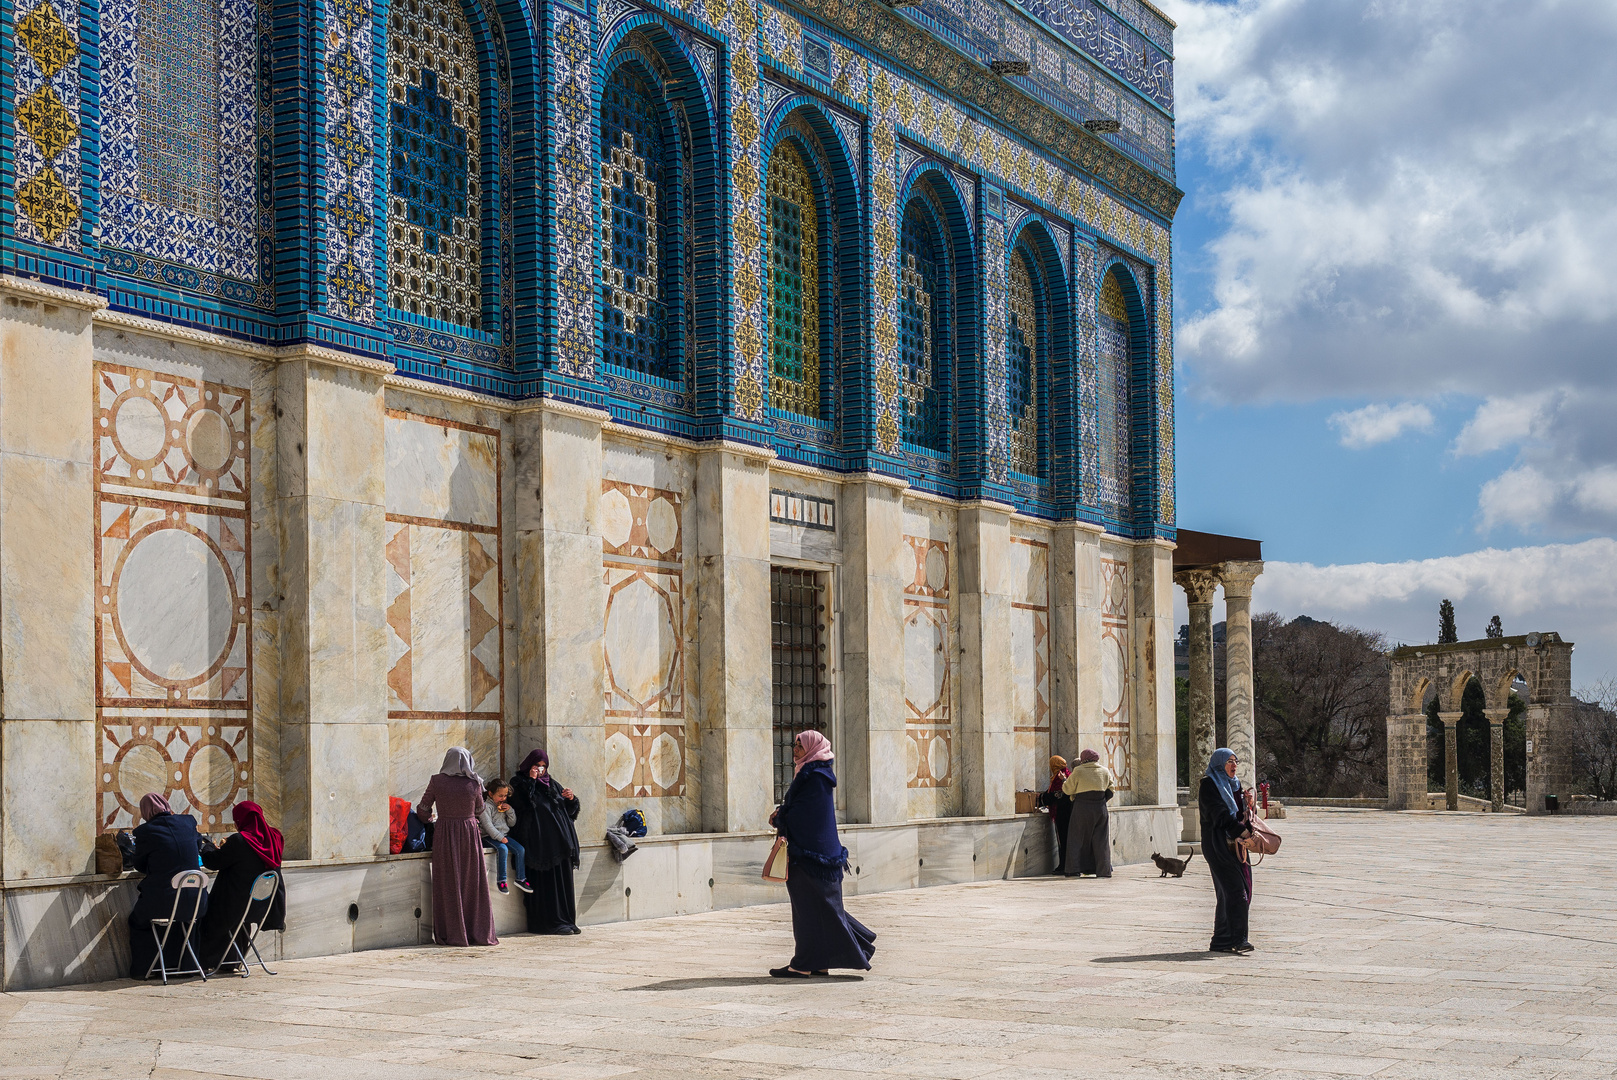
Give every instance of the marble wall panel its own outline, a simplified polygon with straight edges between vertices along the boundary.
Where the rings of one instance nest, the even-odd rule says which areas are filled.
[[[130,962],[127,916],[133,906],[136,890],[134,880],[101,880],[76,888],[8,889],[4,895],[4,989],[11,992],[127,978]]]
[[[148,791],[163,793],[178,812],[192,813],[204,832],[228,831],[230,804],[253,797],[252,533],[249,500],[251,391],[183,374],[98,362],[95,373],[94,447],[95,683],[98,730],[97,822],[102,830],[125,828],[138,823],[138,800]]]
[[[609,477],[601,481],[600,510],[601,556],[605,599],[603,617],[604,772],[607,798],[618,801],[616,811],[639,805],[653,832],[683,832],[696,827],[701,815],[693,784],[699,773],[688,758],[693,748],[690,663],[694,655],[694,608],[687,594],[686,537],[692,512],[685,491]],[[607,470],[649,480],[688,479],[686,470],[620,449],[606,457]]]
[[[905,535],[902,542],[909,548],[912,573],[904,586],[903,660],[905,675],[905,713],[907,741],[907,783],[910,788],[948,788],[954,780],[955,727],[953,670],[955,650],[950,613],[951,577],[950,547],[946,541]]]
[[[1015,738],[1014,778],[1017,790],[1042,790],[1048,779],[1047,761],[1051,751],[1050,667],[1049,546],[1043,542],[1012,536],[1007,553],[1007,579],[1011,600],[1009,648],[1012,678],[1011,708]]]
[[[390,793],[416,800],[450,745],[467,747],[484,776],[505,774],[504,564],[501,492],[501,434],[499,429],[389,408],[386,420],[387,495],[384,560]]]
[[[1113,775],[1117,790],[1126,792],[1132,788],[1132,743],[1130,719],[1132,650],[1129,631],[1130,563],[1125,552],[1119,558],[1105,553],[1100,559],[1098,584],[1101,634],[1098,642],[1102,718],[1103,760]]]
[[[0,818],[0,841],[4,846],[4,875],[8,881],[56,877],[86,873],[93,869],[93,848],[96,826],[91,800],[95,787],[95,723],[89,720],[6,719],[0,722],[0,789],[7,797],[5,812]]]

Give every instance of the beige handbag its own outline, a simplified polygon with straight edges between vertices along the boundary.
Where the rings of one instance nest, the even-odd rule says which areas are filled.
[[[1258,855],[1260,864],[1263,856],[1277,853],[1283,839],[1260,818],[1254,817],[1248,823],[1250,835],[1244,844],[1248,851]]]
[[[783,883],[787,881],[788,858],[785,837],[777,836],[771,850],[764,863],[761,876],[763,880],[779,883]]]

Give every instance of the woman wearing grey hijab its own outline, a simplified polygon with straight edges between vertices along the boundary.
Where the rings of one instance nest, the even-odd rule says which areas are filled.
[[[475,770],[470,752],[455,746],[446,753],[440,772],[432,777],[416,808],[423,821],[437,811],[432,850],[433,929],[437,944],[459,946],[497,944],[477,814],[483,805],[483,782]]]

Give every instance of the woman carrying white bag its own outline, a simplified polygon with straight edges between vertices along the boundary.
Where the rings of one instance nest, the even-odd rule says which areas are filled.
[[[842,879],[847,866],[847,851],[837,835],[833,791],[837,782],[830,764],[834,757],[827,739],[817,731],[798,733],[793,745],[794,779],[783,800],[769,820],[780,835],[763,871],[765,879],[780,880],[778,850],[784,841],[786,858],[785,879],[791,903],[796,952],[788,965],[769,971],[772,976],[782,978],[805,978],[828,975],[830,968],[870,969],[876,935],[845,911],[842,895]]]

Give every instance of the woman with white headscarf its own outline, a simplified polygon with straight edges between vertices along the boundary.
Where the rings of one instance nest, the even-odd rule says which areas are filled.
[[[440,772],[432,777],[417,805],[417,814],[425,821],[437,811],[432,850],[433,932],[437,944],[457,946],[497,944],[479,825],[476,818],[483,805],[483,780],[475,771],[470,752],[455,746],[447,751]]]
[[[1214,752],[1200,784],[1198,799],[1202,855],[1212,875],[1217,901],[1214,930],[1209,949],[1217,952],[1246,953],[1254,950],[1248,939],[1248,918],[1251,893],[1250,870],[1246,863],[1246,849],[1241,842],[1249,836],[1251,801],[1248,793],[1244,793],[1236,776],[1238,762],[1233,751],[1221,747]]]

